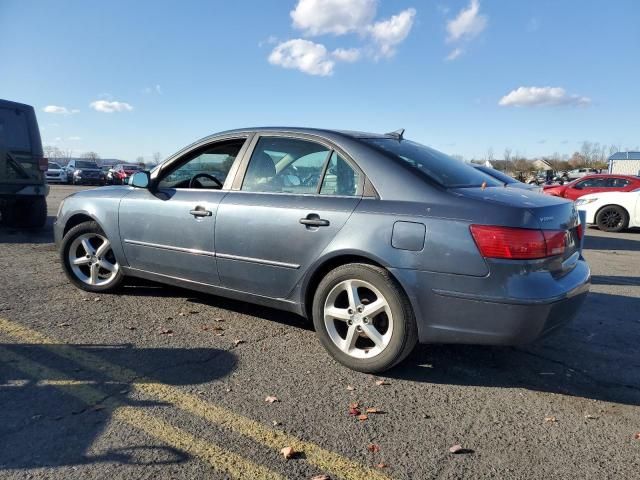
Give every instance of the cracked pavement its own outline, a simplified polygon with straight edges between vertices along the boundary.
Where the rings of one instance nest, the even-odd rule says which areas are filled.
[[[94,295],[77,290],[65,280],[48,228],[39,233],[0,229],[0,319],[0,386],[0,477],[10,479],[37,478],[308,478],[325,472],[333,478],[372,478],[373,474],[397,479],[510,478],[634,478],[640,467],[640,440],[633,439],[640,427],[640,231],[609,235],[589,228],[584,251],[593,273],[592,291],[574,323],[534,345],[505,348],[440,345],[419,346],[409,359],[382,377],[349,371],[332,361],[317,342],[310,325],[295,315],[142,281],[130,281],[118,295]],[[347,414],[350,401],[385,411],[360,422]],[[277,444],[298,441],[307,449],[294,459],[284,461]],[[59,200],[79,187],[55,186],[49,198],[50,215],[55,215]],[[473,452],[454,456],[447,449],[456,443]],[[264,398],[273,395],[280,400],[270,405]],[[369,444],[379,445],[379,451],[369,452]],[[375,385],[382,378],[388,385]]]

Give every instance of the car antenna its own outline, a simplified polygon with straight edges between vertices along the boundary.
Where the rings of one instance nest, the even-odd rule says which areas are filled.
[[[394,137],[395,138],[400,141],[403,140],[403,135],[405,131],[405,129],[403,128],[401,128],[397,130],[392,132],[386,133],[385,135]]]

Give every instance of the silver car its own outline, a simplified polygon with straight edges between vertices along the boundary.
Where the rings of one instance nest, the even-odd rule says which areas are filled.
[[[351,368],[366,372],[379,372],[394,366],[409,354],[417,342],[507,345],[532,341],[572,319],[589,290],[590,271],[581,254],[581,227],[572,201],[504,187],[504,183],[432,149],[405,139],[401,130],[386,135],[300,128],[259,128],[222,132],[191,144],[149,172],[134,173],[129,184],[79,192],[63,201],[55,225],[55,236],[66,275],[75,286],[91,292],[114,291],[129,275],[295,312],[312,320],[320,341],[334,358]]]

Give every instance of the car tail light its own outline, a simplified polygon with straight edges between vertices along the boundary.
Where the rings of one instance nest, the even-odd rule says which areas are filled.
[[[43,157],[39,157],[41,158],[38,158],[38,167],[40,171],[47,171],[48,169],[48,158]]]
[[[538,259],[563,254],[565,249],[565,231],[549,230],[537,230],[497,226],[477,225],[471,225],[470,230],[481,254],[486,258],[513,259]]]

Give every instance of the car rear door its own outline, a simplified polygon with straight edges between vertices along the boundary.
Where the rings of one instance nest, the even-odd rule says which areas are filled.
[[[227,288],[274,298],[286,298],[306,270],[320,255],[344,225],[362,197],[364,177],[357,167],[335,151],[332,146],[305,138],[269,135],[257,138],[248,165],[243,165],[233,189],[220,203],[216,228],[216,251],[218,270],[222,285]]]
[[[150,189],[136,188],[122,199],[119,210],[119,220],[120,234],[126,258],[131,268],[180,279],[211,285],[219,285],[219,279],[216,268],[214,232],[220,202],[227,193],[231,183],[226,178],[236,159],[243,154],[243,150],[247,137],[226,139],[199,147],[169,162],[160,169],[152,180],[158,187]],[[215,178],[224,184],[222,188],[210,178]]]

